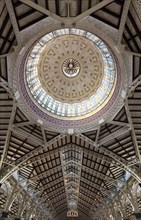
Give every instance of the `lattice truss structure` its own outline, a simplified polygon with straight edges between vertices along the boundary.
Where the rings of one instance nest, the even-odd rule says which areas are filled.
[[[9,219],[24,216],[27,220],[31,215],[37,219],[63,219],[68,209],[68,198],[75,197],[77,204],[77,208],[81,219],[110,219],[111,214],[119,215],[118,219],[122,219],[123,215],[130,219],[134,219],[134,213],[141,212],[141,205],[140,188],[138,183],[141,183],[141,174],[140,170],[141,166],[141,26],[140,1],[134,0],[102,0],[67,0],[1,0],[0,3],[0,160],[0,180],[1,184],[0,195],[0,208],[1,212],[9,212]],[[92,17],[106,28],[110,28],[115,33],[112,37],[116,39],[117,47],[123,46],[123,53],[131,57],[132,70],[130,74],[130,82],[124,104],[113,120],[100,123],[98,128],[84,133],[74,134],[70,134],[58,133],[45,128],[40,122],[36,122],[28,118],[19,107],[16,100],[16,96],[13,91],[11,85],[12,72],[8,67],[8,62],[9,56],[14,56],[15,49],[24,47],[24,42],[22,42],[22,34],[26,30],[38,26],[43,19],[54,19],[64,25],[77,24],[77,22],[87,16]],[[131,175],[127,182],[126,180],[127,173]]]

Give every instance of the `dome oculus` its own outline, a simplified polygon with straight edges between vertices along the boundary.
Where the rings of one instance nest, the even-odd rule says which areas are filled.
[[[73,28],[67,29],[68,28],[54,31],[42,37],[34,46],[28,55],[25,65],[25,79],[29,94],[33,99],[35,104],[47,113],[59,118],[71,120],[83,119],[96,113],[102,109],[108,102],[113,95],[116,84],[117,73],[115,61],[109,48],[100,38],[89,32],[82,30]]]

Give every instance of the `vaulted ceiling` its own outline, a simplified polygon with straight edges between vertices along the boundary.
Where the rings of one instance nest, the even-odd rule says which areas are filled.
[[[141,164],[141,18],[136,6],[137,1],[115,0],[72,0],[68,1],[62,0],[1,0],[0,3],[0,151],[1,159],[0,166],[1,170],[0,181],[3,182],[8,178],[18,169],[18,176],[30,180],[28,187],[39,192],[40,198],[44,199],[44,204],[52,210],[54,217],[58,216],[62,213],[67,211],[67,198],[72,195],[72,190],[68,191],[67,187],[71,186],[76,191],[73,195],[78,200],[78,210],[82,216],[86,216],[91,219],[102,203],[110,199],[112,193],[116,188],[118,181],[124,181],[125,171],[131,172],[132,177],[141,182],[141,178],[138,174],[139,168]],[[31,120],[25,115],[17,104],[14,93],[10,85],[11,76],[12,72],[8,68],[8,58],[16,49],[20,42],[21,34],[23,30],[39,24],[43,19],[47,19],[51,16],[63,23],[66,17],[72,19],[77,23],[77,16],[84,17],[88,15],[117,31],[116,39],[117,43],[125,46],[124,53],[131,57],[132,70],[130,76],[131,80],[124,104],[113,120],[101,124],[98,129],[94,129],[81,134],[65,134],[47,129],[41,124]],[[4,198],[0,201],[1,210],[5,201]],[[14,214],[17,208],[12,208]],[[65,184],[66,180],[68,184]]]

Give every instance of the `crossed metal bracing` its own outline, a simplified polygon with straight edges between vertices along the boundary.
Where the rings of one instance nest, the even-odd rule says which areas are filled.
[[[1,19],[0,26],[0,99],[0,145],[1,165],[2,171],[1,178],[4,182],[17,169],[19,174],[29,181],[28,188],[40,192],[39,196],[44,199],[44,203],[55,210],[54,217],[67,210],[67,197],[61,161],[61,152],[65,150],[66,154],[65,162],[69,164],[65,169],[68,175],[73,170],[76,176],[68,185],[75,188],[75,184],[80,187],[77,196],[78,205],[77,207],[79,211],[91,217],[91,210],[96,211],[105,198],[109,199],[110,195],[116,188],[118,183],[125,174],[126,168],[136,178],[137,173],[141,159],[140,155],[141,149],[141,70],[141,22],[134,5],[134,1],[118,0],[111,1],[81,0],[63,1],[52,0],[34,1],[0,0],[0,15]],[[100,125],[98,129],[86,132],[84,134],[64,135],[46,129],[38,123],[30,121],[22,112],[17,105],[10,89],[8,85],[10,72],[8,72],[7,60],[8,54],[12,52],[15,46],[20,43],[20,32],[52,14],[53,18],[60,20],[66,17],[71,17],[77,22],[76,16],[80,16],[79,19],[89,15],[102,22],[118,30],[117,45],[121,41],[132,56],[133,69],[131,78],[135,82],[130,86],[127,99],[125,104],[117,114],[113,120]],[[77,151],[81,151],[82,157],[81,163],[77,161],[76,157],[72,154]],[[0,206],[2,211],[4,206],[6,199],[3,193],[1,192]],[[17,212],[17,203],[14,201],[11,211],[13,214]],[[78,174],[78,167],[81,166],[80,177]],[[130,213],[130,208],[126,213]]]

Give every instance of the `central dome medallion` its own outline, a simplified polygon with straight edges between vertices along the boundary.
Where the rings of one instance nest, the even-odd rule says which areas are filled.
[[[108,103],[114,92],[116,85],[117,71],[115,62],[112,53],[108,47],[100,38],[89,32],[83,30],[72,28],[67,28],[54,31],[44,36],[38,40],[28,55],[25,67],[25,79],[28,92],[34,102],[42,111],[59,119],[68,120],[74,120],[83,119],[95,114],[101,110]]]
[[[72,58],[69,58],[65,60],[62,65],[62,70],[64,74],[68,77],[74,77],[78,75],[80,71],[80,65],[78,61],[76,59]]]

